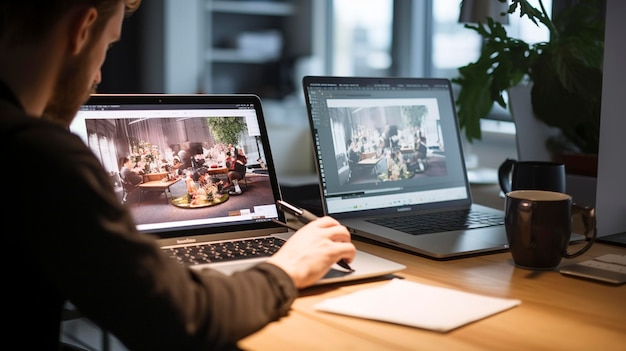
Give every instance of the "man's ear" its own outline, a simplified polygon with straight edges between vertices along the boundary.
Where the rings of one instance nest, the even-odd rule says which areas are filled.
[[[98,16],[97,10],[93,7],[87,7],[77,10],[75,13],[69,29],[69,35],[70,39],[69,48],[72,54],[78,54],[86,45],[90,39],[91,31]]]

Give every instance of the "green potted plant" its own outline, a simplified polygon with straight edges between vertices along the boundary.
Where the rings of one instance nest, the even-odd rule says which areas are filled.
[[[216,140],[224,144],[238,145],[240,135],[246,130],[247,126],[243,118],[231,117],[214,117],[206,119],[207,124]]]
[[[549,41],[531,44],[509,36],[502,24],[489,17],[487,23],[469,24],[464,26],[481,34],[484,43],[478,60],[460,68],[458,77],[451,80],[461,87],[456,101],[460,126],[469,141],[481,139],[480,120],[489,113],[495,103],[507,108],[504,96],[508,89],[527,79],[532,82],[531,103],[535,116],[549,126],[559,128],[561,136],[547,140],[547,146],[553,155],[569,152],[593,154],[598,153],[600,112],[602,81],[602,69],[604,46],[604,19],[600,15],[600,2],[596,0],[581,0],[566,8],[551,19],[548,15],[543,2],[539,0],[539,10],[524,0],[512,0],[507,13],[512,14],[519,10],[519,14],[539,26],[545,26],[549,31]],[[492,0],[503,2],[507,0]]]

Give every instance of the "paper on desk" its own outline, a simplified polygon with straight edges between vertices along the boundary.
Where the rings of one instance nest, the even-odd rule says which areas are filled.
[[[381,287],[369,288],[346,295],[338,297],[326,299],[314,306],[317,310],[363,318],[400,324],[442,332],[446,332],[472,322],[511,308],[521,304],[520,300],[489,297],[450,289],[431,286],[399,279],[394,279]]]

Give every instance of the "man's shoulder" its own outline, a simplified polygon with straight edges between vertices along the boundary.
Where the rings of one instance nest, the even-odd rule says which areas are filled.
[[[2,108],[2,105],[0,105],[0,135],[5,136],[9,136],[12,134],[16,134],[23,130],[40,127],[42,124],[39,119],[30,117],[18,110],[14,109],[8,109]]]
[[[69,133],[68,130],[57,123],[40,118],[36,118],[29,116],[22,111],[14,109],[8,109],[4,108],[0,104],[0,135],[3,137],[14,137],[23,136],[44,131],[47,133],[58,132],[62,133],[65,132]]]
[[[78,137],[72,133],[65,127],[57,123],[39,118],[30,117],[24,114],[12,113],[7,113],[3,110],[0,110],[0,135],[1,139],[9,139],[13,142],[24,140],[31,142],[39,141],[39,137],[46,136],[41,142],[45,142],[54,148],[53,142],[50,138],[63,138],[74,139]]]
[[[4,114],[0,114],[0,147],[10,152],[16,157],[31,157],[36,156],[41,162],[63,164],[73,164],[91,151],[79,137],[71,132],[66,128],[57,123],[40,119],[24,116],[8,116]]]

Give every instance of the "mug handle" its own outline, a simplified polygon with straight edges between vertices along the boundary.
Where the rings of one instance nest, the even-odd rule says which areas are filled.
[[[579,214],[581,217],[585,230],[584,234],[587,241],[586,245],[578,251],[571,254],[567,252],[567,246],[563,253],[561,257],[568,258],[573,258],[578,256],[586,252],[592,245],[595,241],[597,234],[595,211],[594,207],[579,205],[573,202],[572,207],[572,216]]]
[[[507,158],[498,168],[498,179],[500,187],[504,194],[505,194],[511,191],[510,175],[513,167],[517,162],[516,160]]]

